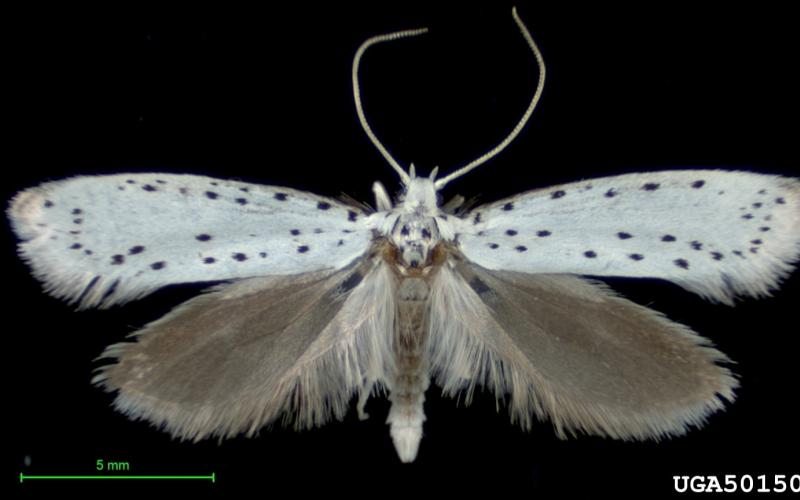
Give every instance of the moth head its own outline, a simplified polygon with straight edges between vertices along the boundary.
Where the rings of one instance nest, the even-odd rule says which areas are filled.
[[[400,197],[404,211],[421,215],[435,215],[438,204],[438,199],[437,190],[435,187],[435,178],[439,168],[434,168],[429,177],[417,177],[415,171],[413,164],[412,164],[409,171],[409,179],[404,181],[405,191]]]

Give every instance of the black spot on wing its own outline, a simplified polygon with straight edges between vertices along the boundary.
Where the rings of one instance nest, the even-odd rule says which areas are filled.
[[[310,247],[306,245],[302,245],[297,248],[297,252],[300,253],[305,253],[309,251],[310,249]]]
[[[338,293],[346,293],[354,288],[362,281],[363,277],[362,273],[354,272],[338,286]]]
[[[552,199],[556,199],[564,197],[566,194],[566,192],[562,190],[558,190],[551,193],[551,197]]]
[[[521,253],[527,251],[527,247],[523,246],[524,245],[520,245],[515,247],[515,250]]]
[[[277,192],[276,194],[275,192],[274,198],[279,201],[285,201],[288,199],[288,195],[287,193]]]
[[[328,210],[331,208],[331,204],[327,202],[321,201],[317,203],[317,209],[322,210]]]
[[[207,257],[203,259],[203,263],[206,264],[212,264],[216,262],[216,259],[212,257]]]
[[[298,229],[291,229],[290,232],[290,234],[296,236],[301,234],[301,231]]]
[[[237,203],[243,206],[247,204],[248,204],[248,200],[245,198],[240,197],[235,199],[236,203]]]
[[[583,255],[587,258],[595,258],[597,257],[597,253],[595,251],[591,250],[588,250],[583,253]]]
[[[691,185],[692,188],[697,189],[701,188],[705,185],[705,181],[703,180],[696,180],[698,181],[694,181]],[[688,267],[688,262],[687,265]]]
[[[348,221],[355,222],[357,219],[357,212],[356,212],[352,210],[348,210]]]
[[[657,190],[660,186],[660,184],[658,183],[647,183],[642,186],[642,190],[649,191],[653,191]]]
[[[551,235],[552,234],[551,231],[547,230],[540,230],[536,233],[538,237],[547,237]]]
[[[711,252],[712,257],[713,259],[718,261],[723,259],[723,254],[715,251],[716,252]]]
[[[491,292],[491,288],[487,284],[477,277],[473,277],[469,282],[469,286],[479,295],[483,295],[487,293]]]
[[[123,264],[125,259],[123,255],[121,254],[115,254],[114,256],[113,254],[111,261],[111,265],[121,265]]]
[[[644,259],[644,256],[641,254],[635,253],[627,255],[629,258],[635,261],[640,261]]]
[[[247,260],[247,255],[243,253],[239,252],[232,254],[232,258],[237,261],[240,262]]]
[[[77,300],[78,303],[81,303],[84,299],[96,285],[100,278],[100,276],[95,276],[87,285],[81,293]]]
[[[130,248],[129,247],[128,254],[131,255],[135,255],[144,252],[145,248],[145,247],[141,245],[137,245]]]
[[[151,269],[156,270],[160,270],[165,268],[167,264],[165,261],[158,261],[156,262],[155,262],[150,265]]]
[[[702,250],[703,244],[700,242],[696,240],[690,242],[690,245],[693,250]]]
[[[672,262],[678,267],[684,269],[689,269],[689,262],[686,260],[681,258],[680,259],[676,259]]]
[[[154,186],[149,184],[146,184],[142,186],[142,189],[148,192],[153,192],[157,191],[157,187]]]
[[[200,234],[195,237],[196,239],[197,240],[203,242],[210,241],[212,238],[212,236],[204,233],[205,234]]]
[[[215,200],[219,198],[219,194],[215,192],[211,191],[207,191],[204,193],[207,199]]]
[[[612,198],[616,196],[618,193],[613,189],[615,188],[612,188],[605,192],[604,195],[604,196],[608,198]]]
[[[514,204],[510,202],[503,205],[502,209],[505,211],[510,211],[514,209]]]
[[[101,302],[104,302],[107,298],[111,297],[115,293],[120,281],[119,279],[115,279],[110,286],[103,295],[102,299],[101,297]]]
[[[630,233],[624,232],[618,232],[617,235],[618,238],[623,240],[632,238],[633,237]]]
[[[78,208],[76,208],[71,211],[72,216],[73,215],[79,215],[82,213],[82,209]]]
[[[519,233],[515,230],[513,229],[509,229],[505,231],[508,236],[514,236],[518,234]]]
[[[662,236],[661,241],[666,242],[672,242],[676,241],[676,237],[670,234],[666,234]]]

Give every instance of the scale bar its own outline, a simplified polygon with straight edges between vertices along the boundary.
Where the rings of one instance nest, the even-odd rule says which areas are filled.
[[[19,476],[20,484],[27,480],[208,480],[215,484],[215,473],[208,475],[26,475],[21,472]]]

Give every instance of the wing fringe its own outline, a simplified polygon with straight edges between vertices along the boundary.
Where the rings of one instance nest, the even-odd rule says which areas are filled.
[[[618,408],[595,400],[573,397],[530,361],[495,319],[474,289],[477,284],[469,285],[469,277],[445,269],[432,294],[432,315],[431,358],[435,380],[449,397],[463,395],[468,405],[477,387],[489,388],[496,396],[499,405],[507,401],[512,421],[527,430],[531,430],[534,415],[540,421],[551,420],[560,439],[584,433],[626,440],[658,439],[684,434],[692,427],[701,427],[710,415],[734,400],[738,382],[734,375],[720,363],[731,363],[730,359],[712,346],[711,342],[682,325],[672,322],[659,313],[629,302],[600,283],[582,281],[602,295],[602,300],[626,307],[632,306],[656,326],[667,329],[703,359],[714,378],[706,382],[712,389],[688,401],[658,401],[656,397],[652,406],[635,410],[626,409],[624,402]],[[536,279],[580,279],[569,276],[542,275]]]

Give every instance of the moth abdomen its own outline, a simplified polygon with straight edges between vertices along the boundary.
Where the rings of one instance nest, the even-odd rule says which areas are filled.
[[[400,282],[397,292],[397,314],[393,341],[394,369],[389,378],[390,400],[392,404],[387,420],[391,427],[390,432],[398,455],[403,462],[410,462],[415,459],[422,435],[422,425],[425,419],[423,407],[425,392],[429,386],[429,364],[427,354],[428,324],[428,314],[430,288],[426,280],[416,277],[408,277]]]

